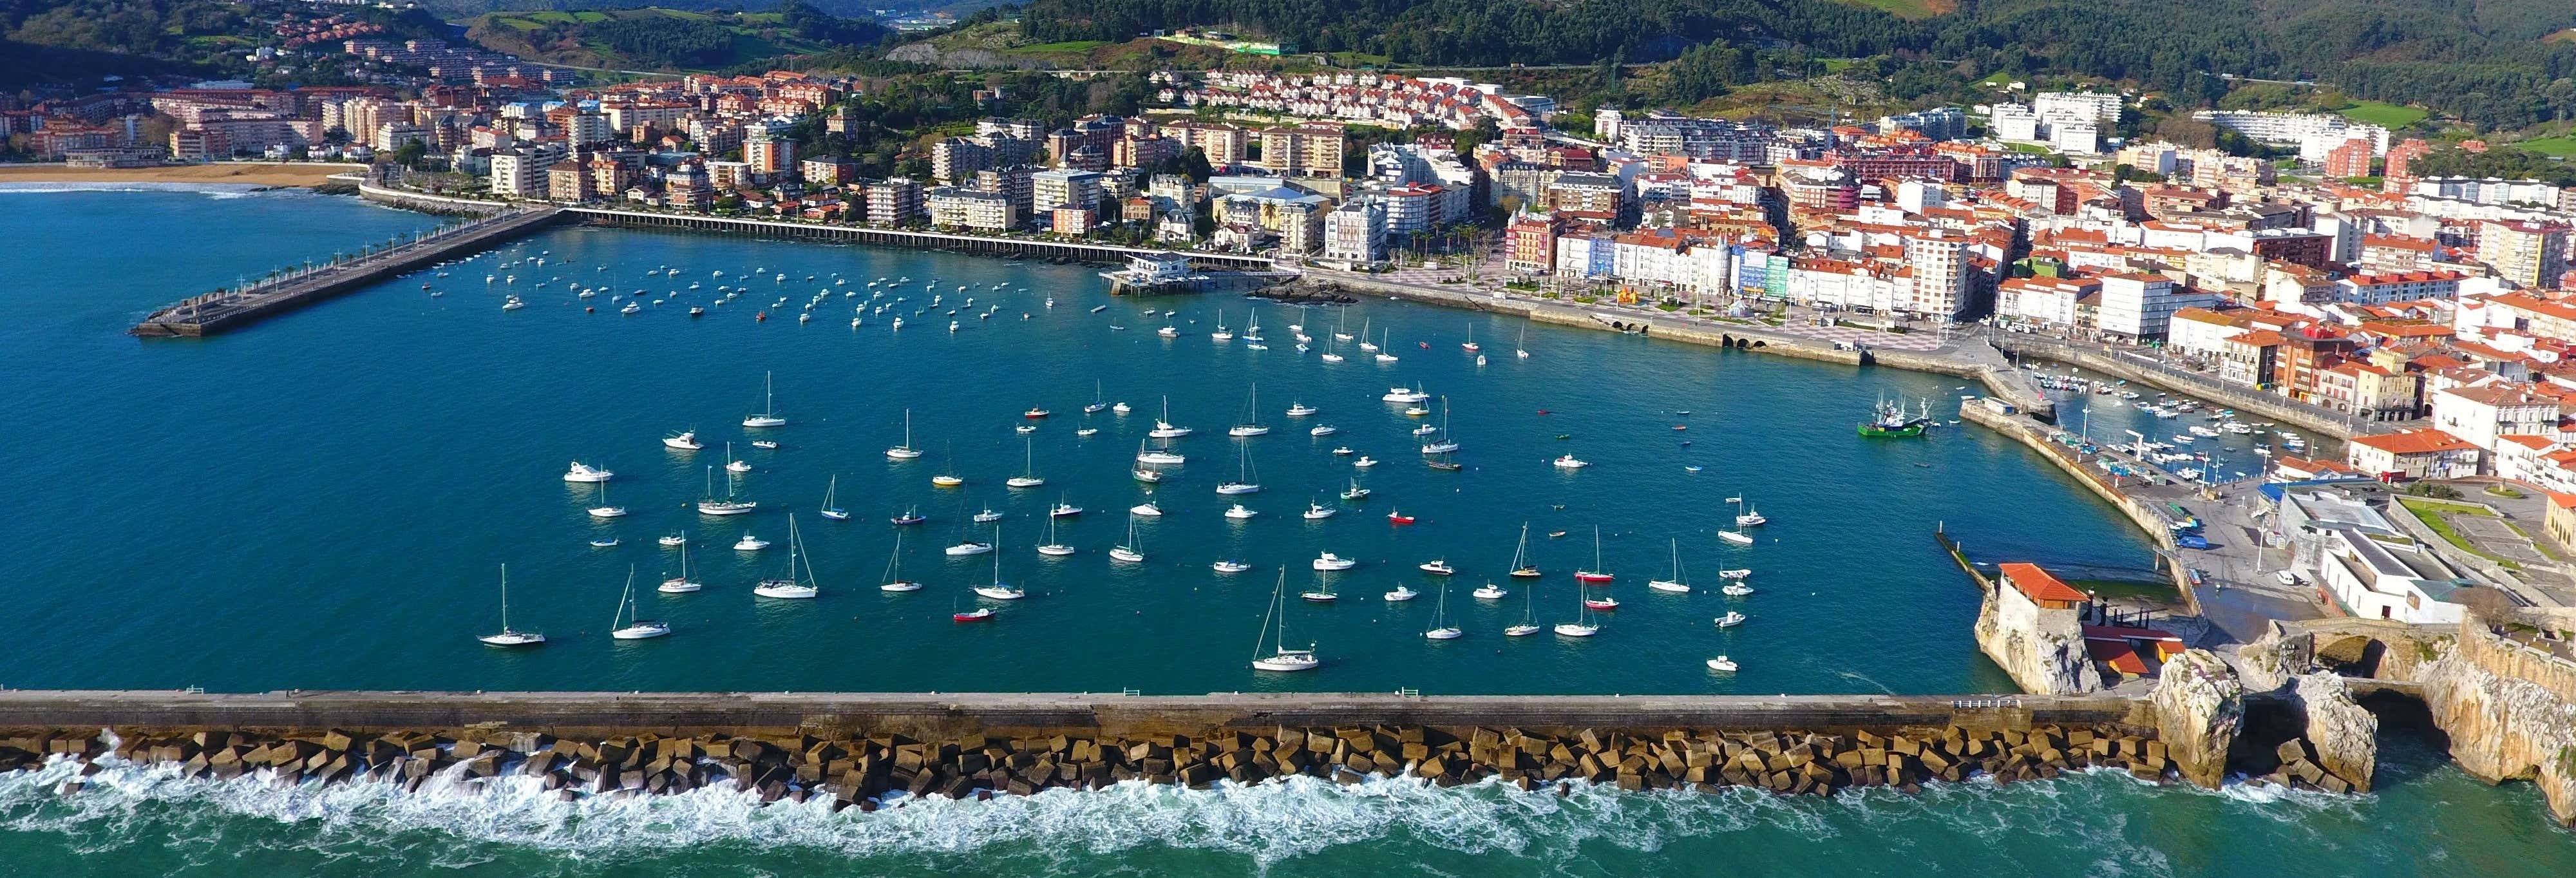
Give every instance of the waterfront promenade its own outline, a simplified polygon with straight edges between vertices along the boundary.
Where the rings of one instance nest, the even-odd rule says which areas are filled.
[[[350,258],[289,272],[238,288],[192,297],[155,311],[128,331],[138,337],[197,337],[243,326],[437,262],[451,256],[492,247],[545,227],[559,218],[559,208],[535,207],[501,211],[459,225],[444,227],[411,240]]]

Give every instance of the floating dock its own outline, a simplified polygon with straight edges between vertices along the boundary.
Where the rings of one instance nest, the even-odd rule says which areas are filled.
[[[560,219],[559,207],[537,207],[495,213],[465,224],[441,229],[419,239],[361,256],[275,277],[238,289],[224,290],[187,299],[152,313],[128,332],[139,337],[199,337],[243,326],[444,260],[455,254],[486,249],[538,230]]]

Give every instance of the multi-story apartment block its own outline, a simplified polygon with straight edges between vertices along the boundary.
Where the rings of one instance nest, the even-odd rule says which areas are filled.
[[[867,222],[880,225],[900,225],[921,217],[923,213],[923,189],[918,182],[905,177],[890,177],[867,185],[865,191],[865,217]]]
[[[2539,289],[2557,289],[2568,268],[2566,256],[2568,226],[2528,221],[2488,221],[2478,224],[2477,260],[2491,267],[2502,278],[2520,287]]]
[[[1007,231],[1018,227],[1022,215],[1009,196],[1002,193],[953,187],[935,187],[925,191],[925,200],[930,223],[938,227],[984,231]]]

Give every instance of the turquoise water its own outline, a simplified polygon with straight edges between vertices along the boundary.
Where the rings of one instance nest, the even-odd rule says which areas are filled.
[[[0,486],[50,512],[19,517],[1,682],[20,687],[1210,691],[1296,688],[1454,693],[1998,692],[2010,687],[1968,640],[1974,593],[1928,538],[1938,522],[1983,557],[2138,568],[2150,563],[2142,537],[2020,447],[1980,430],[1942,428],[1923,441],[1863,442],[1851,427],[1880,395],[1954,400],[1955,380],[1732,353],[1574,329],[1526,325],[1529,360],[1510,356],[1524,322],[1388,302],[1338,309],[1260,308],[1269,351],[1209,340],[1219,307],[1239,332],[1251,303],[1238,299],[1109,301],[1091,269],[859,248],[570,228],[213,340],[136,342],[120,330],[174,295],[429,225],[430,219],[330,197],[99,193],[0,194],[0,278],[1,409],[19,414],[0,456]],[[1575,799],[1412,788],[1149,791],[993,805],[938,803],[875,818],[747,807],[732,799],[564,806],[181,783],[131,771],[110,789],[56,801],[34,777],[0,782],[0,874],[64,874],[108,851],[147,874],[773,874],[818,870],[1112,874],[1412,872],[1875,874],[1913,871],[1850,851],[1881,838],[1929,871],[2202,873],[2322,866],[2464,873],[2480,854],[2567,863],[2567,837],[2540,824],[2528,789],[2487,790],[2428,756],[2376,799],[2334,800],[2149,790],[2117,777],[1811,802],[1584,793]],[[1256,675],[1244,666],[1279,566],[1302,591],[1320,551],[1360,558],[1333,605],[1292,604],[1291,640],[1316,641],[1328,664],[1309,675]],[[630,566],[648,589],[676,559],[653,538],[687,528],[705,592],[643,599],[677,634],[654,642],[611,642],[604,633]],[[1591,641],[1501,637],[1531,597],[1542,625],[1574,616],[1573,568],[1591,566],[1594,525],[1620,607]],[[951,624],[994,559],[943,557],[985,507],[1004,512],[1000,575],[1031,592],[987,626]],[[1449,400],[1464,473],[1423,468],[1408,418],[1378,395],[1415,382]],[[762,509],[727,521],[690,512],[724,446],[757,431],[781,442],[734,484]],[[937,292],[1004,306],[991,321],[939,313],[847,325],[870,280],[906,276],[907,310]],[[1319,349],[1343,320],[1387,333],[1399,363],[1324,363],[1295,351],[1286,326],[1303,320]],[[1191,460],[1151,490],[1129,478],[1132,454],[1166,395]],[[790,510],[820,573],[821,600],[757,600],[748,587],[783,568]],[[544,649],[503,653],[472,641],[498,627],[497,570],[511,565],[512,623],[552,637]],[[588,490],[559,479],[573,458],[615,469],[609,498],[634,514],[602,525]],[[1230,523],[1212,486],[1239,474],[1238,447],[1258,470],[1257,519]],[[926,591],[879,593],[896,532],[885,518],[909,507],[932,518],[905,535],[902,573]],[[1436,557],[1454,563],[1449,609],[1466,638],[1427,642],[1441,582],[1413,568]],[[671,292],[703,287],[631,318],[570,285]],[[1151,498],[1168,514],[1138,526],[1146,564],[1112,563],[1128,507]],[[1749,549],[1718,542],[1740,494],[1773,520]],[[1036,556],[1047,506],[1062,498],[1088,510],[1060,524],[1071,558]],[[764,371],[774,372],[786,428],[746,432]],[[2421,837],[2383,837],[2382,823],[2440,826],[2460,860],[2425,860]],[[1296,515],[1355,479],[1375,494],[1320,524]],[[1002,488],[1024,466],[1020,411],[1053,409],[1027,438],[1043,489]],[[1524,521],[1545,580],[1501,578]],[[1671,571],[1671,539],[1700,593],[1672,596],[1643,588]],[[1758,594],[1731,601],[1712,592],[1719,568],[1751,568]],[[1268,437],[1228,439],[1255,382]],[[700,319],[681,313],[722,283],[753,291]],[[1177,302],[1183,336],[1161,340],[1141,309]],[[887,462],[909,407],[922,460]],[[656,440],[694,426],[710,449],[681,455]],[[1136,414],[1082,416],[1095,386]],[[833,475],[847,523],[813,516]],[[1745,666],[1737,675],[1710,675],[1700,659],[1724,652]],[[1515,590],[1500,603],[1467,597],[1489,577]],[[1383,461],[1365,472],[1329,451],[1343,444]],[[728,548],[746,529],[777,544],[758,554]],[[793,318],[818,288],[834,292],[807,325]],[[1732,608],[1752,621],[1720,633],[1709,619]],[[953,466],[967,486],[935,489],[928,476]],[[1227,556],[1258,568],[1226,577],[1207,565]],[[1402,584],[1425,596],[1399,605],[1378,596]],[[1594,464],[1569,473],[1547,463],[1568,452]],[[1281,415],[1292,400],[1323,409],[1302,421]],[[1488,364],[1458,349],[1472,327]]]

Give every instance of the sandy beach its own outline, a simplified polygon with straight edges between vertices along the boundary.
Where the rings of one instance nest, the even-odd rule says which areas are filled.
[[[0,183],[145,183],[234,184],[291,187],[309,187],[324,184],[330,175],[360,171],[361,165],[338,163],[219,163],[215,164],[141,168],[113,169],[72,168],[59,165],[0,165]]]

